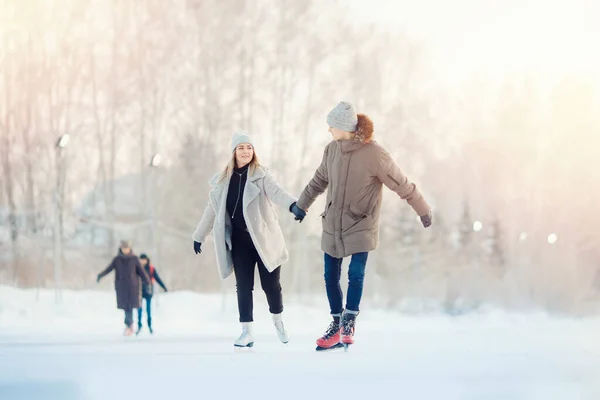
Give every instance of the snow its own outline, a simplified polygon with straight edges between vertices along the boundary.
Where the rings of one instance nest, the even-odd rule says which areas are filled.
[[[168,399],[184,396],[197,399],[290,399],[353,398],[454,399],[541,399],[600,399],[600,319],[554,316],[543,313],[509,313],[493,310],[456,317],[444,315],[404,315],[390,311],[363,309],[357,325],[356,344],[347,352],[318,353],[314,351],[316,337],[322,333],[329,321],[325,296],[320,307],[286,301],[285,320],[292,338],[288,346],[278,343],[262,292],[255,291],[256,344],[252,350],[233,351],[232,341],[239,335],[235,298],[231,292],[226,297],[179,292],[158,295],[154,310],[155,335],[142,334],[138,337],[121,337],[123,314],[115,308],[114,293],[94,291],[64,291],[62,305],[54,305],[54,291],[42,289],[36,302],[36,290],[22,290],[0,285],[0,399]]]

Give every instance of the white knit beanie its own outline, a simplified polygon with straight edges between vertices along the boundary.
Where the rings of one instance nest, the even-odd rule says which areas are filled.
[[[357,114],[353,105],[348,102],[342,101],[335,107],[330,112],[327,117],[327,122],[329,126],[348,132],[355,132],[357,127],[358,120],[357,118]]]
[[[237,132],[235,133],[234,133],[231,140],[231,144],[230,148],[232,153],[235,151],[238,145],[245,143],[251,144],[254,148],[254,144],[251,138],[248,133],[244,132]]]

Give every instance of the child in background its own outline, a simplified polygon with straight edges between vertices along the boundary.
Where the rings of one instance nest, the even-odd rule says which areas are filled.
[[[154,283],[157,282],[166,293],[168,291],[164,283],[157,272],[155,267],[151,264],[150,260],[146,254],[142,253],[140,256],[140,262],[146,273],[149,277],[152,285],[143,285],[142,297],[146,303],[147,323],[149,331],[152,335],[153,331],[152,326],[151,304],[154,288]],[[138,335],[142,328],[142,305],[140,301],[140,308],[138,308],[138,329],[135,335]]]

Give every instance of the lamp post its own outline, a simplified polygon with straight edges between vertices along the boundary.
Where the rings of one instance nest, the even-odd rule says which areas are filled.
[[[481,268],[480,261],[480,248],[481,246],[479,242],[479,238],[475,238],[472,242],[471,246],[473,246],[474,254],[473,255],[475,259],[475,267],[478,272]],[[483,228],[483,224],[480,220],[475,220],[473,224],[472,228],[475,233],[477,233],[481,232]]]
[[[69,134],[62,134],[55,143],[55,171],[56,179],[54,191],[54,266],[55,288],[55,302],[60,304],[61,298],[61,284],[62,255],[63,249],[61,224],[62,212],[62,194],[63,179],[65,168],[63,154],[70,140]]]
[[[156,265],[160,264],[159,263],[158,250],[156,228],[157,230],[156,217],[155,203],[156,183],[156,170],[160,165],[162,160],[162,156],[157,153],[152,156],[149,166],[151,167],[151,192],[149,196],[150,202],[150,214],[152,237],[153,254],[152,257],[155,261]]]

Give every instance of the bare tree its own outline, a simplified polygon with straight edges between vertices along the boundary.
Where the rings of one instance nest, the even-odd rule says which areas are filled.
[[[18,245],[19,231],[17,217],[17,207],[14,190],[15,188],[15,179],[12,165],[10,160],[10,156],[12,152],[12,136],[14,107],[14,99],[12,82],[14,75],[14,67],[12,63],[13,58],[10,49],[16,45],[11,39],[9,34],[5,33],[3,40],[4,49],[2,62],[3,80],[3,105],[0,122],[0,130],[2,130],[2,139],[0,151],[2,159],[4,190],[8,207],[8,219],[10,235],[12,258],[12,274],[11,279],[16,281],[19,255]],[[3,18],[7,22],[11,20],[16,10],[5,4]]]

